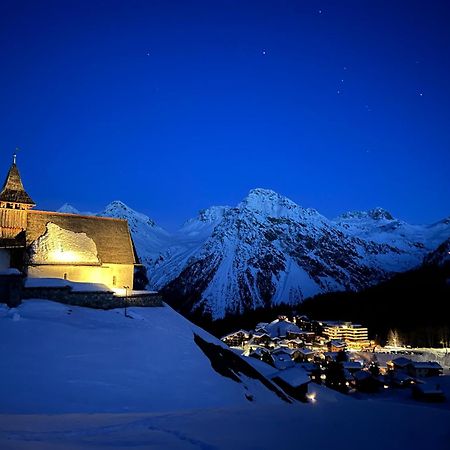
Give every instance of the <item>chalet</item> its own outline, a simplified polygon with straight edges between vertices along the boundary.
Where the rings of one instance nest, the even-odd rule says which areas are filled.
[[[342,361],[340,363],[343,368],[343,369],[348,371],[352,374],[362,369],[362,364],[358,361]]]
[[[306,362],[310,362],[314,360],[315,354],[316,353],[312,350],[307,348],[299,348],[295,358],[296,361]]]
[[[0,196],[0,270],[16,269],[31,278],[54,278],[80,282],[103,284],[112,289],[133,288],[135,266],[138,261],[128,226],[127,220],[34,210],[35,203],[24,188],[14,155],[12,164],[7,174]]]
[[[283,320],[277,319],[266,325],[264,327],[265,332],[273,338],[277,337],[281,338],[285,338],[289,337],[294,338],[299,337],[302,331],[298,326],[287,320]]]
[[[409,387],[415,384],[415,379],[407,374],[406,372],[402,371],[391,371],[390,374],[390,380],[392,384],[393,385],[397,387],[403,387],[401,388]]]
[[[291,357],[290,353],[285,350],[280,348],[281,349],[274,350],[271,354],[273,361],[273,366],[279,370],[289,369],[288,368],[294,367],[295,364]]]
[[[282,388],[287,394],[296,399],[302,401],[306,402],[306,396],[308,392],[308,385],[310,381],[310,377],[308,375],[305,370],[299,367],[293,367],[281,371],[272,376],[272,380]]]
[[[424,377],[437,376],[442,375],[443,371],[442,367],[439,363],[435,362],[427,361],[429,362],[411,362],[407,367],[408,374],[414,377]]]
[[[408,370],[408,366],[413,362],[409,359],[404,357],[399,357],[395,359],[387,362],[387,364],[388,370],[392,371],[401,372],[405,372],[405,374]]]
[[[229,346],[240,347],[242,347],[245,343],[249,341],[250,337],[250,333],[244,330],[239,330],[239,331],[229,334],[221,338],[222,341]]]
[[[416,383],[412,388],[412,394],[413,398],[423,401],[436,402],[441,402],[445,401],[445,395],[439,384],[435,385],[430,383]]]
[[[268,347],[272,344],[272,340],[270,336],[266,333],[255,333],[250,340],[249,343],[250,344],[260,345]]]
[[[369,393],[377,392],[382,384],[379,379],[371,374],[368,370],[360,370],[353,373],[353,379],[351,384],[359,391]]]
[[[347,346],[345,342],[340,340],[336,340],[332,339],[334,340],[330,340],[327,345],[330,352],[334,352],[345,351],[345,350]]]

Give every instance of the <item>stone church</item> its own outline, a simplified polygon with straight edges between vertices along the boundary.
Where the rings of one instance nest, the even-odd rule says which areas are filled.
[[[57,278],[77,282],[104,284],[112,290],[126,287],[133,288],[134,268],[138,261],[126,219],[118,219],[43,211],[33,209],[35,204],[24,188],[14,155],[13,161],[0,194],[0,271],[5,274],[11,269],[18,269],[30,278]]]

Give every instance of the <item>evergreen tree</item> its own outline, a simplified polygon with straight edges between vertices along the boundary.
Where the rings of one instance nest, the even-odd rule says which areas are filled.
[[[401,345],[399,335],[397,330],[394,330],[390,329],[388,333],[386,345],[388,346],[395,347],[400,347]]]

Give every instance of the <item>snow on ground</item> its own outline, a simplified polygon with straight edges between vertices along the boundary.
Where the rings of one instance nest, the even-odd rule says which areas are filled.
[[[356,352],[359,357],[366,361],[372,361],[375,357],[379,364],[384,364],[399,357],[405,357],[413,361],[421,362],[432,361],[437,361],[445,369],[450,369],[450,349],[434,348],[397,348],[396,353],[388,352]]]
[[[405,405],[356,401],[335,393],[326,392],[323,400],[320,394],[322,390],[318,388],[317,401],[311,404],[261,406],[252,408],[221,408],[161,414],[110,414],[15,416],[0,416],[0,446],[3,450],[22,449],[44,450],[63,449],[113,449],[216,450],[257,450],[272,449],[295,450],[300,449],[311,450],[361,448],[368,450],[377,450],[381,448],[396,450],[429,448],[435,450],[448,449],[450,413],[431,408],[427,409]]]
[[[360,447],[366,449],[446,449],[450,440],[450,411],[432,406],[370,400],[356,400],[323,387],[309,384],[317,400],[311,404],[283,402],[255,380],[244,379],[240,384],[220,375],[212,369],[210,361],[193,341],[194,331],[206,340],[221,345],[218,341],[167,307],[153,308],[128,308],[129,319],[121,309],[105,311],[64,305],[42,300],[31,300],[12,310],[0,304],[0,449],[66,450],[85,449],[160,449],[233,450],[298,449],[315,450]],[[247,392],[255,397],[251,403],[244,397]]]
[[[252,378],[239,384],[220,375],[211,368],[210,362],[193,340],[194,332],[211,342],[222,345],[219,341],[189,322],[169,307],[141,308],[136,307],[128,308],[129,317],[125,317],[123,308],[105,311],[65,305],[43,300],[25,301],[17,310],[8,310],[5,305],[0,305],[0,413],[37,414],[164,411],[211,407],[247,405],[246,393],[252,394],[256,402],[278,403],[282,401]]]

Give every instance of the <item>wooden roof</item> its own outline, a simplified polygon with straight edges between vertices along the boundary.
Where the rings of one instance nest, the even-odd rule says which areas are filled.
[[[127,221],[122,219],[110,218],[62,213],[30,210],[27,215],[26,246],[30,245],[46,232],[46,227],[48,223],[52,223],[64,229],[77,233],[84,233],[95,242],[101,263],[134,264],[137,262],[133,245]]]
[[[16,165],[14,161],[9,170],[2,189],[0,193],[0,201],[7,202],[26,204],[34,206],[35,204],[31,198],[25,190],[21,180],[20,174]]]

